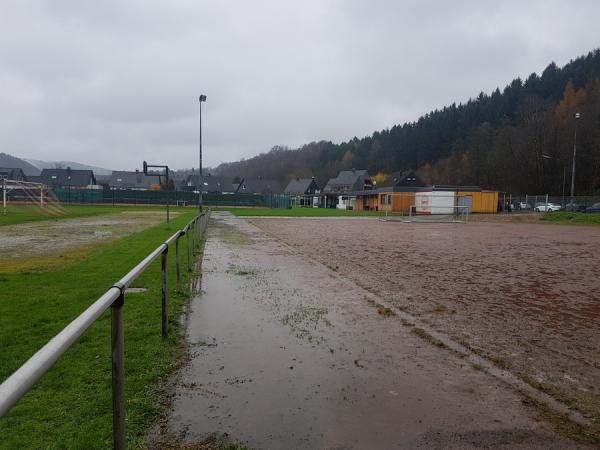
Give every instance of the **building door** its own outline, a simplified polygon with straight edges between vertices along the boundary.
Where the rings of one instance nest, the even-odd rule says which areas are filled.
[[[458,197],[457,206],[462,207],[468,207],[466,208],[460,208],[462,213],[463,212],[467,212],[469,215],[472,211],[472,205],[473,199],[471,195],[467,195],[469,196],[460,196]]]

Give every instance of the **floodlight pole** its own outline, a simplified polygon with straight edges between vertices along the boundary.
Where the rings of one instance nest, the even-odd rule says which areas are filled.
[[[574,141],[573,149],[572,166],[571,183],[570,202],[572,206],[574,203],[574,189],[575,183],[576,161],[576,153],[577,131],[577,123],[581,116],[579,112],[576,112],[574,116],[575,120]]]
[[[202,172],[202,102],[206,102],[206,95],[199,95],[199,174],[198,178],[199,190],[199,195],[198,200],[199,210],[200,214],[202,210],[202,191],[203,187]]]

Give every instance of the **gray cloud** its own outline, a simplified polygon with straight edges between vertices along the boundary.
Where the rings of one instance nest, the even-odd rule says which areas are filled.
[[[68,159],[118,169],[139,167],[142,159],[169,163],[173,167],[196,167],[198,95],[205,92],[209,99],[203,106],[205,164],[212,165],[265,151],[275,144],[295,146],[318,139],[345,140],[416,118],[432,109],[503,86],[516,76],[524,77],[555,60],[559,65],[598,46],[595,20],[600,16],[600,3],[593,1],[504,1],[312,1],[298,2],[266,1],[105,1],[101,2],[13,0],[0,5],[0,151],[37,159]]]

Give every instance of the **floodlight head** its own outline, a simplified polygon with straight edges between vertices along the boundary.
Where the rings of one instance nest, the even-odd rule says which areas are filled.
[[[199,100],[201,102],[205,102],[206,100],[206,95],[200,95]]]
[[[579,112],[576,112],[574,116],[576,118],[574,119],[579,119],[581,116]]]
[[[147,166],[147,162],[145,161],[143,161],[143,172],[146,176],[148,174],[147,171],[148,173],[147,168],[148,170]]]

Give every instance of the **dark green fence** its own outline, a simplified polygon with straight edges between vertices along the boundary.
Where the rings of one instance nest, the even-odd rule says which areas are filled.
[[[150,191],[128,190],[92,189],[54,188],[53,190],[58,200],[63,203],[94,203],[117,204],[152,205],[165,205],[168,201],[170,205],[188,206],[198,204],[198,194],[187,191]],[[291,208],[291,200],[289,195],[285,194],[225,194],[205,193],[203,197],[203,204],[210,206],[232,206],[263,207],[285,209]]]

